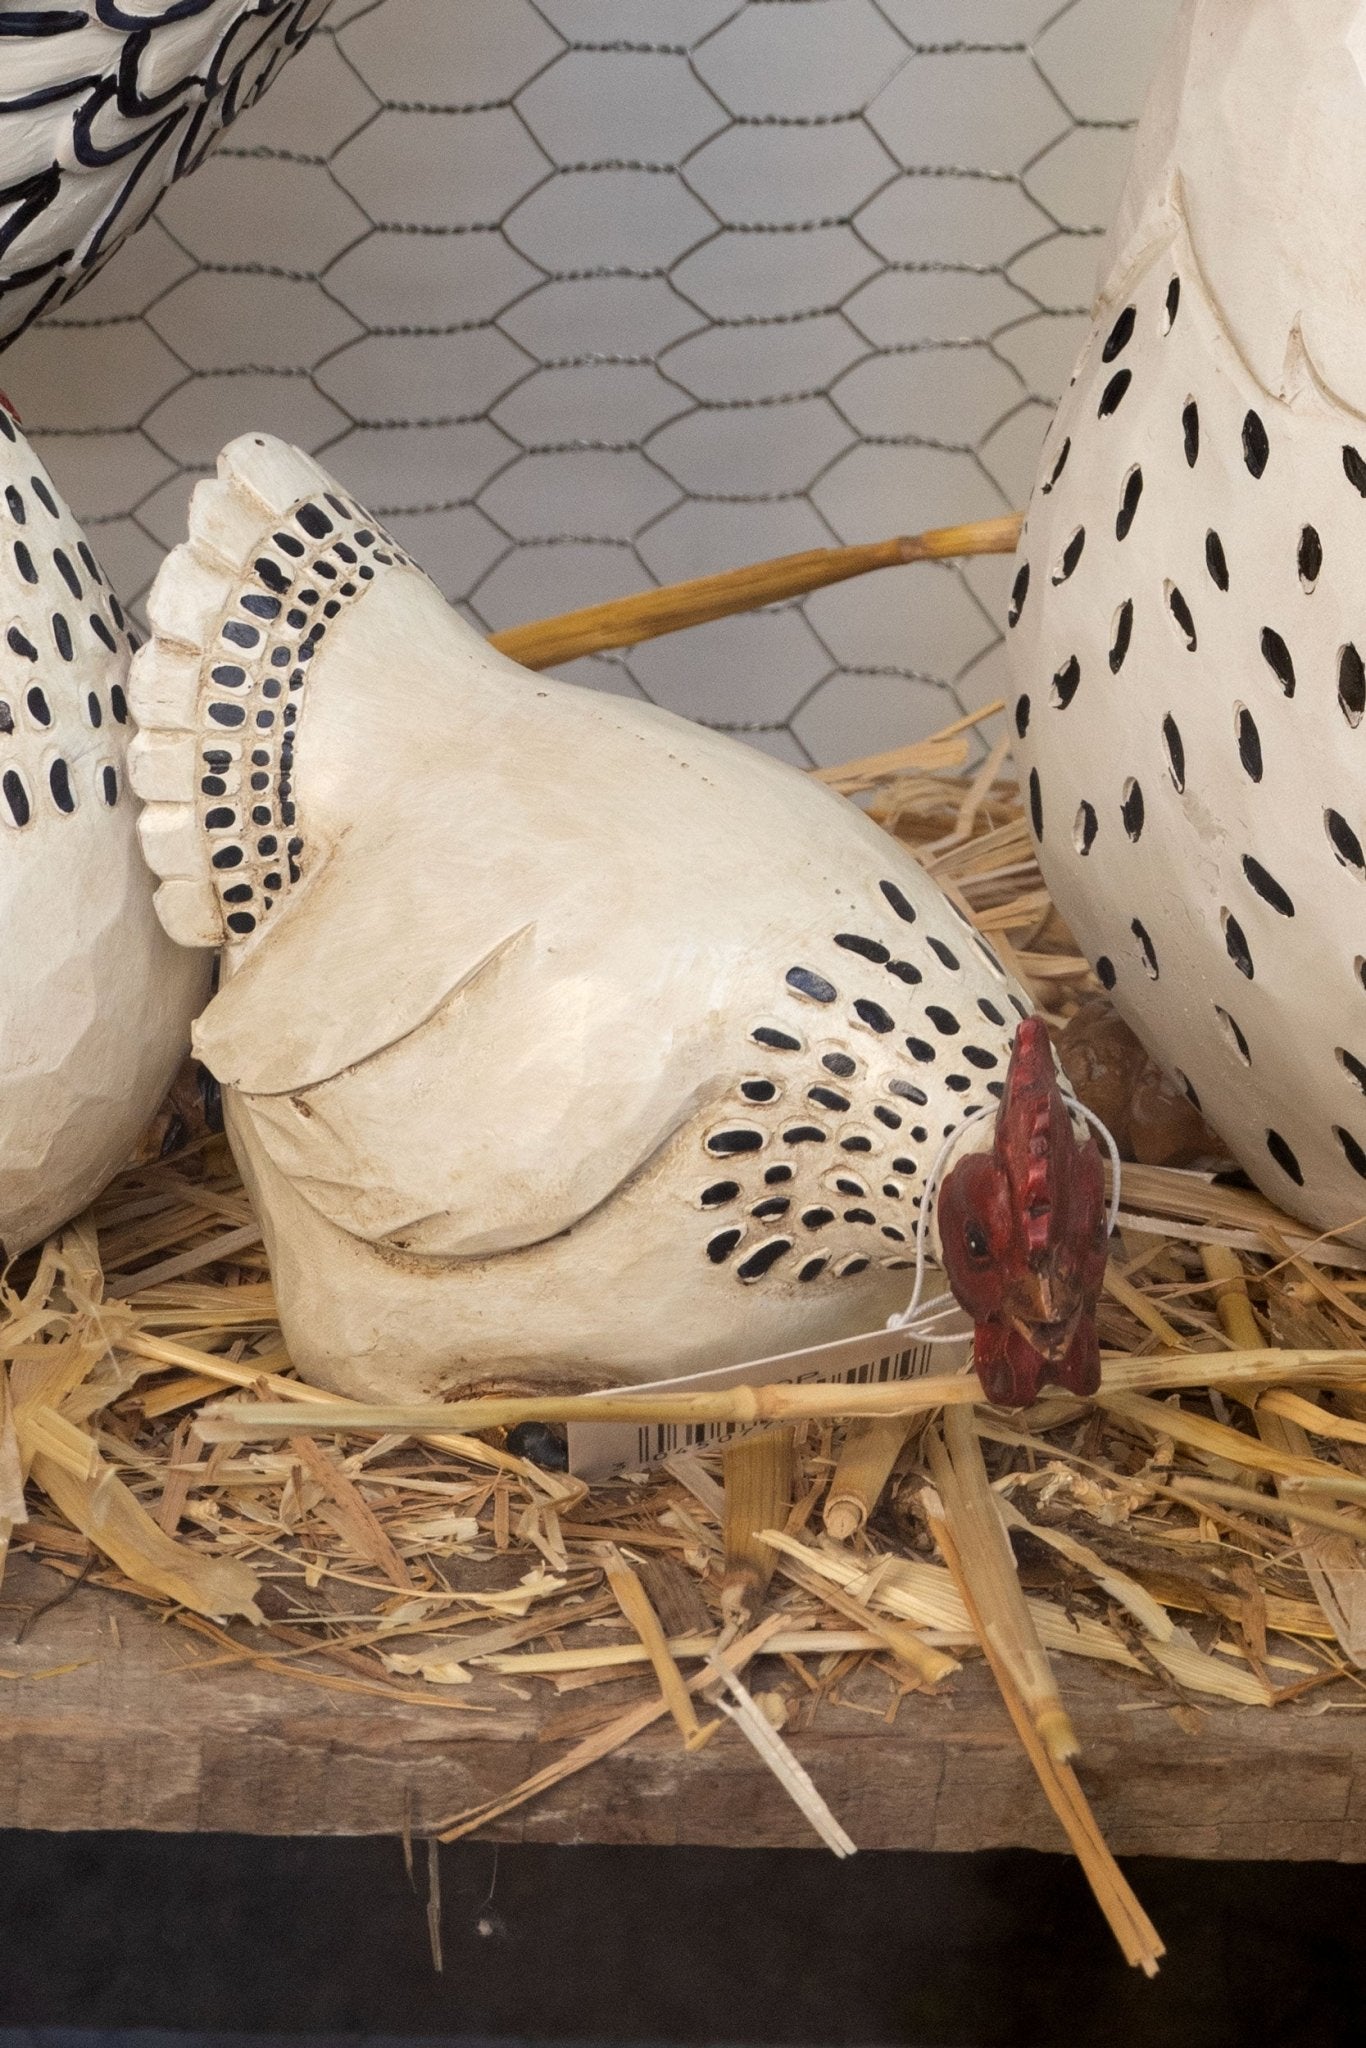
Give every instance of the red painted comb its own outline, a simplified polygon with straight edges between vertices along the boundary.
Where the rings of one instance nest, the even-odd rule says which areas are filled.
[[[994,1153],[1008,1176],[1019,1209],[1026,1249],[1032,1254],[1047,1252],[1057,1225],[1066,1226],[1069,1185],[1076,1148],[1069,1115],[1057,1083],[1048,1031],[1040,1017],[1022,1020],[1016,1034],[996,1128]]]

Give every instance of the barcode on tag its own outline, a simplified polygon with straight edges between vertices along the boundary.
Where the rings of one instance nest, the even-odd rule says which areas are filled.
[[[637,1392],[675,1393],[744,1385],[825,1383],[855,1385],[887,1384],[923,1376],[930,1371],[951,1371],[966,1363],[970,1336],[945,1344],[897,1343],[897,1335],[883,1330],[790,1354],[636,1388]],[[570,1424],[568,1435],[569,1469],[576,1476],[596,1480],[647,1467],[679,1452],[709,1447],[752,1425],[722,1422]]]

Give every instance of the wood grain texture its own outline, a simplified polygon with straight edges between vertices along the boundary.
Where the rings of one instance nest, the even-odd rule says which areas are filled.
[[[22,1556],[12,1561],[0,1606],[0,1827],[313,1834],[399,1833],[407,1815],[414,1831],[511,1787],[557,1753],[542,1737],[590,1708],[607,1714],[647,1695],[648,1679],[626,1679],[563,1699],[529,1682],[515,1691],[487,1676],[458,1691],[461,1701],[494,1709],[480,1715],[336,1691],[242,1666],[194,1672],[212,1647],[134,1603],[87,1586],[15,1637],[28,1614],[62,1588],[55,1574]],[[1059,1658],[1063,1694],[1083,1745],[1077,1771],[1115,1853],[1217,1858],[1366,1860],[1366,1720],[1351,1709],[1208,1710],[1192,1735],[1134,1681]],[[965,1851],[1009,1846],[1060,1849],[1061,1838],[981,1662],[972,1662],[936,1696],[906,1697],[892,1729],[875,1714],[825,1704],[791,1745],[859,1847]],[[727,1733],[689,1757],[668,1722],[488,1831],[491,1838],[552,1843],[809,1847],[814,1839],[747,1746]],[[1309,1696],[1319,1707],[1337,1688]]]

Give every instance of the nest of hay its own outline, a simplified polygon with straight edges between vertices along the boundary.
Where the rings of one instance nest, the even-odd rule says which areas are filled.
[[[691,1748],[734,1716],[799,1799],[804,1776],[782,1739],[823,1710],[894,1713],[909,1690],[952,1687],[962,1660],[988,1653],[1025,1744],[1130,1958],[1152,1968],[1161,1947],[1102,1850],[1068,1763],[1074,1746],[1047,1652],[1100,1660],[1136,1700],[1274,1710],[1320,1686],[1361,1689],[1366,1483],[1366,1260],[1307,1234],[1256,1194],[1186,1170],[1129,1168],[1101,1319],[1106,1381],[1095,1402],[1054,1395],[1017,1414],[967,1402],[904,1414],[797,1421],[735,1448],[716,1444],[594,1488],[510,1452],[503,1435],[347,1427],[345,1406],[296,1380],[278,1328],[262,1244],[223,1137],[207,1127],[193,1082],[182,1083],[145,1150],[84,1218],[9,1270],[0,1300],[0,1547],[24,1548],[67,1576],[152,1601],[203,1639],[206,1659],[256,1659],[306,1685],[360,1688],[384,1700],[473,1705],[493,1683],[544,1696],[572,1750],[513,1794],[445,1823],[446,1838],[474,1830],[671,1710]],[[936,739],[823,774],[917,852],[1061,1027],[1094,995],[1087,967],[1049,902],[1001,747],[971,768],[967,721]],[[291,1428],[252,1435],[251,1414],[287,1400],[298,1410]],[[234,1400],[235,1430],[217,1435],[204,1410]]]

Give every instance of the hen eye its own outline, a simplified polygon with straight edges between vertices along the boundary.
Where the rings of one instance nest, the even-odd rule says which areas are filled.
[[[969,1221],[964,1228],[965,1244],[970,1255],[977,1259],[984,1259],[988,1254],[989,1247],[985,1233],[975,1221]]]

